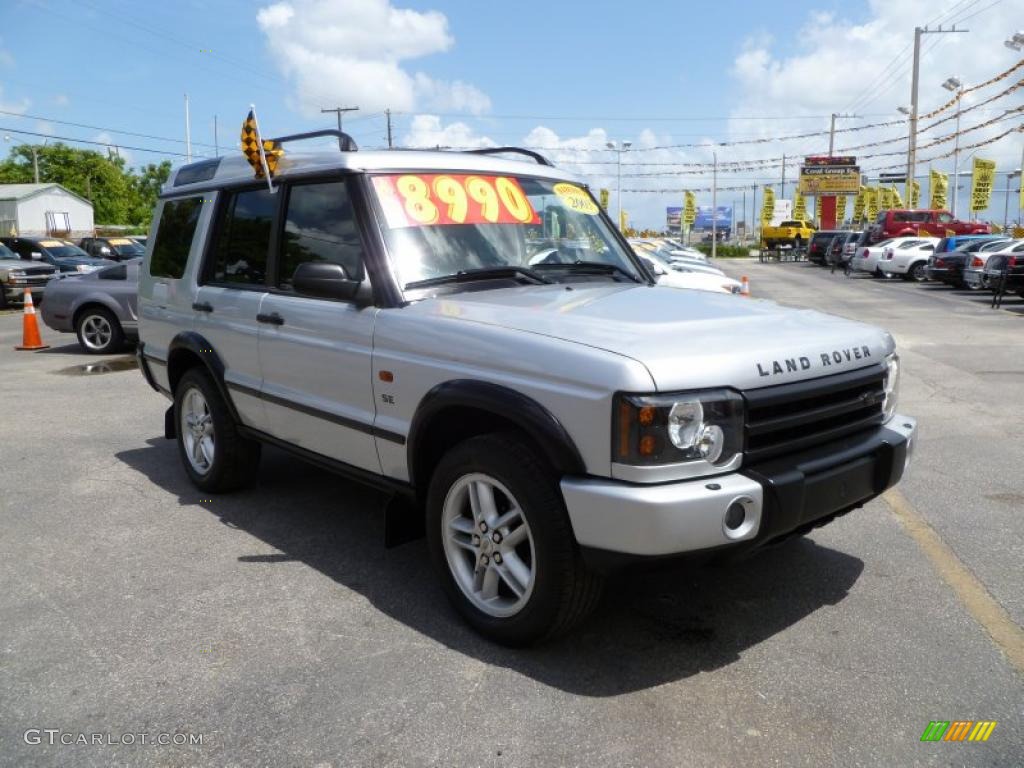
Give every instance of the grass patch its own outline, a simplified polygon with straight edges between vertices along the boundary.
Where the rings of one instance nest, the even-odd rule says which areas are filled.
[[[731,245],[722,244],[716,247],[716,258],[747,258],[751,256],[751,248],[747,246]],[[712,248],[710,244],[698,244],[696,249],[710,257]]]

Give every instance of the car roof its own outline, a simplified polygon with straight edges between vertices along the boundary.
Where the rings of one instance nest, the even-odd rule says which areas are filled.
[[[569,181],[584,186],[588,185],[577,175],[562,169],[532,161],[526,162],[493,155],[485,155],[468,152],[411,150],[290,152],[286,149],[285,154],[279,159],[274,181],[329,171],[366,172],[407,171],[484,173],[517,176],[529,176],[558,181]],[[242,154],[232,155],[183,166],[172,172],[161,193],[161,197],[172,197],[187,193],[249,183],[257,181],[252,167]]]

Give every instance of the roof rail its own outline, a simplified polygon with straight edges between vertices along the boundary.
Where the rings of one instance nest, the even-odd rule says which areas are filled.
[[[523,148],[511,146],[495,147],[467,150],[467,153],[487,155],[505,153],[514,153],[523,155],[534,159],[538,164],[547,166],[554,167],[553,163],[549,161],[546,157],[537,152]]]
[[[272,141],[284,143],[290,141],[296,141],[328,136],[338,137],[339,141],[339,149],[342,151],[357,151],[358,147],[353,138],[348,134],[336,129],[324,129],[322,130],[312,131],[273,138]]]

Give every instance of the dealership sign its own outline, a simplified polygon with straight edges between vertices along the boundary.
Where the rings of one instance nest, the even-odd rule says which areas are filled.
[[[856,158],[851,156],[832,157],[826,156],[811,156],[805,158],[800,174],[799,193],[805,195],[838,195],[857,194],[861,184],[860,170],[856,163]]]

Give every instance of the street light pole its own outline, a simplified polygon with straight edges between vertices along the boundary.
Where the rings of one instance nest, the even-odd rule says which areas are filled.
[[[627,151],[631,146],[632,142],[628,141],[622,141],[621,145],[615,141],[610,141],[606,143],[607,148],[615,151],[617,156],[617,185],[616,189],[617,203],[617,226],[622,230],[622,211],[621,188],[621,158],[622,152]]]

